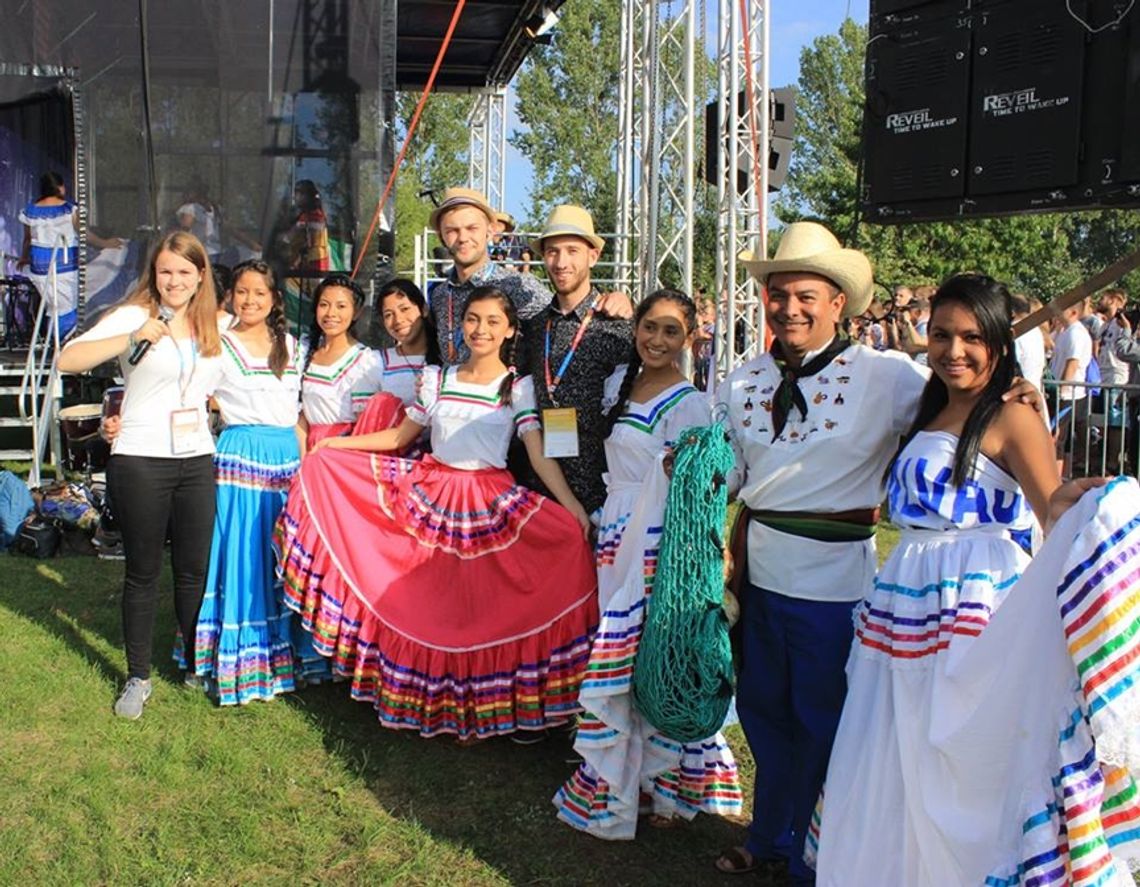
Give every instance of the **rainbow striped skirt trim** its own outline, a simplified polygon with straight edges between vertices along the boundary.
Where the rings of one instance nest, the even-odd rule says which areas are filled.
[[[539,730],[579,712],[578,695],[597,618],[596,581],[589,549],[571,515],[555,503],[517,486],[507,471],[495,469],[469,471],[452,468],[428,456],[414,461],[354,451],[325,449],[306,457],[276,528],[275,541],[285,581],[285,600],[312,634],[314,649],[331,660],[334,674],[350,679],[352,697],[373,704],[384,727],[415,730],[427,737],[442,733],[484,737],[520,730]]]
[[[231,426],[222,431],[214,461],[217,484],[217,509],[204,599],[200,610],[195,642],[195,672],[215,681],[218,700],[223,705],[245,704],[254,700],[265,700],[294,689],[294,653],[290,638],[291,613],[284,605],[272,547],[272,531],[285,503],[287,490],[301,460],[293,427]]]

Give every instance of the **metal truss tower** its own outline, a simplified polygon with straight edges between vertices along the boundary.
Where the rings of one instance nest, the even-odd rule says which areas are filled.
[[[508,86],[478,95],[467,122],[469,127],[469,186],[485,193],[493,209],[504,209],[505,191],[505,172]]]
[[[619,102],[619,141],[617,162],[618,240],[615,271],[619,286],[627,287],[635,300],[665,282],[687,291],[692,290],[695,179],[697,159],[695,146],[704,100],[696,95],[697,46],[703,39],[698,26],[698,12],[704,0],[628,0],[622,4],[622,77]]]
[[[743,360],[752,358],[764,349],[765,320],[761,288],[738,261],[739,252],[747,250],[761,256],[767,256],[767,211],[770,110],[768,0],[719,0],[717,60],[718,76],[718,118],[722,123],[723,137],[716,140],[718,146],[716,291],[719,305],[716,348],[717,374],[723,376]],[[737,351],[738,338],[745,348]]]
[[[622,60],[617,167],[618,214],[615,278],[636,300],[664,281],[691,292],[693,280],[694,202],[698,161],[696,135],[703,121],[705,95],[699,94],[698,47],[704,45],[703,11],[706,0],[629,0],[622,4],[621,43]],[[716,60],[718,117],[722,124],[722,137],[713,139],[718,149],[716,291],[720,305],[716,354],[718,375],[723,375],[744,357],[751,357],[763,347],[763,307],[759,289],[736,260],[740,251],[766,252],[768,163],[753,163],[753,157],[767,158],[769,138],[768,0],[718,0]],[[742,324],[745,350],[737,354],[734,332]]]

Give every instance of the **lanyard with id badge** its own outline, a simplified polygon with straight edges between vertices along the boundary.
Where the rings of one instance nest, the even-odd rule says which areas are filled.
[[[549,458],[577,457],[579,453],[577,410],[573,407],[559,407],[555,393],[580,344],[596,310],[597,300],[595,296],[555,375],[552,376],[550,362],[553,319],[548,318],[545,329],[544,370],[546,388],[554,407],[543,410],[542,419],[544,442],[544,455]]]
[[[202,420],[200,410],[194,407],[186,408],[186,397],[197,367],[197,341],[191,338],[191,367],[189,375],[184,384],[185,369],[182,348],[178,341],[172,339],[178,355],[179,363],[179,371],[178,382],[180,406],[170,413],[170,423],[172,455],[177,456],[193,453],[199,446],[199,433]]]

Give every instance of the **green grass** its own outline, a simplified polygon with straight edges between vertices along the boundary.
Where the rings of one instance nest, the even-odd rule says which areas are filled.
[[[569,736],[559,734],[540,746],[520,747],[501,739],[462,749],[447,738],[428,739],[380,728],[370,706],[350,701],[344,684],[314,687],[270,703],[222,711],[197,692],[183,690],[166,655],[174,628],[169,586],[162,593],[155,645],[155,692],[140,722],[123,722],[109,710],[125,674],[119,622],[121,563],[64,557],[42,562],[0,555],[0,682],[0,850],[0,884],[265,884],[562,885],[725,884],[711,866],[719,849],[743,841],[743,825],[705,816],[671,831],[642,827],[635,842],[606,843],[580,834],[556,821],[549,797],[573,769]],[[738,726],[728,730],[750,796],[752,761]]]
[[[38,562],[14,556],[0,558],[4,576],[0,596],[0,798],[0,883],[99,884],[332,884],[469,885],[514,884],[560,885],[723,884],[711,865],[718,850],[743,839],[742,825],[706,816],[672,831],[642,828],[636,842],[607,843],[575,832],[556,821],[549,797],[573,769],[569,738],[562,734],[542,745],[523,747],[498,739],[464,750],[445,737],[431,740],[380,728],[371,707],[350,701],[345,685],[320,686],[268,703],[221,711],[199,693],[181,689],[172,665],[159,665],[154,694],[141,721],[124,723],[109,711],[124,674],[119,617],[120,563],[73,557]],[[174,630],[169,589],[162,596],[154,659],[162,663]],[[738,727],[729,732],[750,784],[751,762]]]

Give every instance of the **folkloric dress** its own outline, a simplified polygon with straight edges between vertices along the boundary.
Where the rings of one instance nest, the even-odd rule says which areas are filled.
[[[856,637],[848,667],[849,687],[817,819],[808,842],[808,858],[816,854],[819,885],[931,885],[1130,885],[1129,861],[1140,859],[1140,804],[1129,768],[1139,766],[1140,666],[1140,501],[1134,481],[1091,492],[1061,520],[1031,564],[1016,539],[1030,524],[1029,508],[1012,477],[982,454],[972,479],[956,489],[949,480],[958,438],[946,432],[918,432],[896,462],[888,485],[893,516],[903,535],[857,612]]]
[[[357,418],[370,398],[381,389],[383,369],[380,353],[358,342],[350,346],[340,358],[328,367],[310,363],[304,372],[301,390],[302,409],[309,426],[307,445],[310,449],[323,438],[348,434],[352,431]]]
[[[273,528],[286,500],[290,482],[301,461],[296,431],[300,382],[294,339],[288,337],[288,362],[280,379],[270,370],[267,357],[252,357],[236,334],[228,332],[222,335],[223,380],[214,394],[227,425],[220,436],[214,461],[217,484],[217,507],[206,586],[197,626],[194,669],[198,675],[215,680],[220,705],[244,704],[255,699],[266,699],[294,689],[294,662],[290,631],[291,613],[284,605],[272,547]]]
[[[406,415],[406,408],[413,404],[422,371],[425,365],[425,355],[406,355],[397,348],[384,348],[379,354],[378,377],[375,371],[362,388],[376,383],[378,391],[367,399],[359,410],[352,434],[357,435],[398,427]],[[415,445],[400,455],[417,456],[422,454],[422,448]]]
[[[354,450],[323,448],[307,457],[296,477],[275,536],[285,575],[287,604],[300,613],[318,651],[332,659],[334,672],[350,679],[353,698],[373,703],[383,726],[416,730],[426,737],[442,733],[486,737],[518,730],[539,730],[579,712],[577,697],[597,616],[596,578],[589,548],[575,519],[561,506],[515,484],[505,465],[510,436],[539,429],[530,377],[515,381],[509,408],[499,403],[499,381],[484,385],[461,382],[454,368],[424,367],[419,395],[407,412],[415,422],[430,428],[433,453],[419,461]]]
[[[605,839],[632,839],[635,834],[641,793],[650,794],[654,814],[692,819],[699,811],[724,815],[740,814],[742,799],[735,759],[720,733],[697,743],[680,743],[659,733],[638,714],[632,695],[633,668],[652,588],[668,486],[659,458],[684,428],[710,424],[710,402],[687,381],[669,387],[645,403],[629,402],[605,443],[608,474],[597,549],[599,604],[602,616],[579,697],[583,710],[574,748],[585,760],[552,799],[563,822]],[[607,382],[603,409],[615,405],[626,367],[620,366]]]
[[[66,201],[57,205],[38,205],[34,202],[28,204],[19,214],[19,220],[28,227],[31,235],[30,276],[40,294],[59,319],[61,337],[65,336],[75,325],[77,318],[78,284],[78,235],[74,226],[73,215],[76,210],[75,204]],[[50,271],[54,257],[57,281],[53,290]]]

